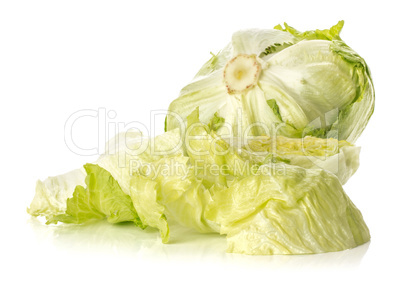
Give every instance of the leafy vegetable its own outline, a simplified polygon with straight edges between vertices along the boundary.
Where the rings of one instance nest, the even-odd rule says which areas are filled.
[[[298,31],[292,27],[291,27],[286,23],[284,23],[284,28],[280,25],[275,26],[274,29],[275,29],[288,32],[294,36],[299,40],[307,39],[308,40],[313,40],[317,39],[324,40],[341,40],[341,39],[339,35],[343,27],[344,23],[344,21],[340,21],[335,25],[333,26],[329,29],[319,30],[319,29],[311,31],[301,32]]]
[[[213,117],[211,119],[208,125],[209,129],[212,131],[216,131],[222,126],[225,121],[225,119],[219,116],[218,113],[215,113]]]
[[[145,227],[140,220],[129,196],[124,194],[116,180],[105,170],[97,165],[89,164],[84,165],[87,176],[85,180],[86,188],[79,185],[74,189],[73,197],[67,200],[67,208],[65,214],[58,214],[53,216],[48,219],[48,223],[56,223],[59,221],[67,223],[84,223],[90,220],[106,218],[108,222],[113,223],[132,221],[136,226]]]
[[[267,99],[267,104],[268,104],[272,111],[278,119],[282,122],[283,122],[282,115],[281,117],[280,111],[275,99],[269,99],[268,101]]]
[[[36,193],[27,212],[34,216],[51,216],[64,213],[67,207],[67,199],[72,197],[74,190],[76,186],[84,186],[85,182],[86,172],[82,169],[77,169],[70,172],[54,177],[50,177],[43,181],[37,181],[36,186]]]
[[[301,139],[287,138],[282,136],[274,137],[261,136],[259,137],[254,137],[241,147],[240,153],[242,157],[254,163],[263,164],[271,162],[284,162],[291,165],[296,165],[308,169],[324,169],[336,175],[342,184],[345,184],[350,177],[356,172],[359,166],[359,158],[360,148],[353,145],[345,141],[339,141],[335,139],[322,139],[309,136]]]
[[[105,154],[97,161],[98,165],[88,164],[84,166],[87,175],[85,179],[86,188],[77,184],[72,196],[65,200],[65,212],[55,211],[53,203],[46,203],[42,208],[37,200],[43,196],[43,191],[39,189],[29,212],[35,215],[46,215],[49,223],[65,222],[70,223],[82,223],[95,219],[106,219],[112,223],[130,221],[142,228],[149,226],[159,229],[164,243],[169,239],[169,221],[174,221],[203,233],[208,232],[219,232],[228,235],[228,251],[251,254],[304,253],[331,251],[350,248],[368,241],[369,234],[360,214],[344,193],[337,177],[322,169],[306,169],[323,167],[328,170],[333,170],[325,160],[343,153],[346,160],[349,155],[341,149],[355,148],[346,141],[326,140],[311,137],[302,139],[255,137],[237,151],[236,146],[225,141],[199,120],[198,107],[187,117],[187,130],[181,143],[179,130],[170,131],[153,139],[143,139],[140,135],[132,133],[118,136],[108,144],[112,154]],[[349,177],[356,168],[345,162],[343,171],[350,174],[340,175],[341,179]],[[58,190],[61,195],[66,195],[72,187],[50,188],[46,191]],[[66,181],[66,176],[77,181],[76,173],[55,178]],[[143,143],[147,145],[142,152],[134,154],[133,150],[140,148]],[[323,158],[321,163],[307,159],[307,157]],[[177,144],[183,144],[177,151],[171,151]],[[293,166],[289,164],[296,164],[304,167]]]
[[[251,254],[300,254],[338,251],[355,247],[369,241],[370,234],[360,212],[347,196],[342,187],[358,168],[360,148],[352,144],[362,133],[373,111],[374,103],[374,92],[368,67],[363,59],[340,39],[339,34],[343,26],[343,21],[329,29],[301,32],[285,24],[272,30],[246,30],[235,33],[230,44],[204,64],[192,82],[182,89],[181,96],[171,103],[170,110],[181,116],[171,113],[165,118],[165,133],[151,139],[133,131],[119,134],[108,143],[105,152],[92,164],[88,163],[81,169],[37,182],[36,193],[28,212],[34,216],[45,216],[48,224],[61,222],[79,224],[106,218],[109,223],[130,222],[143,229],[151,227],[159,230],[163,244],[169,242],[170,223],[178,223],[202,233],[218,233],[227,235],[228,252]]]
[[[34,216],[45,216],[48,220],[48,224],[60,222],[73,223],[83,223],[90,220],[107,218],[111,223],[130,221],[142,228],[148,226],[160,229],[162,241],[166,243],[169,238],[169,229],[164,212],[164,207],[158,201],[158,189],[151,180],[147,180],[135,173],[141,168],[141,164],[162,159],[164,154],[171,152],[171,156],[180,154],[181,147],[180,132],[175,130],[153,139],[145,138],[140,133],[130,132],[119,134],[106,145],[107,151],[96,161],[97,165],[85,165],[85,171],[78,169],[64,175],[49,178],[43,182],[38,181],[35,196],[27,212]],[[103,209],[111,209],[113,213],[123,209],[124,214],[118,217],[112,213]],[[125,203],[124,208],[113,202],[121,203],[122,198]],[[114,205],[105,207],[105,203]],[[135,217],[130,219],[132,213]],[[83,187],[86,183],[87,189]]]
[[[346,195],[338,180],[335,176],[320,169],[314,170],[283,164],[279,165],[263,165],[259,169],[259,175],[249,176],[238,181],[232,183],[230,187],[215,194],[212,202],[207,206],[206,217],[221,224],[221,234],[227,234],[228,242],[228,252],[252,254],[300,254],[336,251],[352,248],[367,242],[370,238],[368,229],[360,213]]]
[[[261,30],[255,29],[236,32],[232,38],[232,42],[203,66],[192,82],[182,89],[179,97],[170,104],[169,110],[178,114],[185,119],[196,107],[200,107],[200,120],[207,124],[216,114],[232,127],[232,135],[240,137],[268,135],[280,135],[288,137],[299,138],[310,135],[322,138],[334,138],[354,143],[363,131],[374,109],[374,91],[369,70],[364,60],[340,39],[339,34],[343,26],[343,21],[329,29],[300,32],[285,23],[285,27],[278,26],[273,30]],[[180,121],[169,114],[166,121],[166,129],[170,130],[179,127]],[[218,130],[218,134],[227,134],[227,126]]]
[[[166,218],[164,214],[165,210],[164,206],[157,202],[157,197],[158,183],[154,181],[150,180],[139,175],[134,175],[130,182],[130,193],[131,199],[134,205],[141,220],[144,225],[154,227],[160,230],[161,237],[163,243],[167,243],[169,239],[169,227]]]

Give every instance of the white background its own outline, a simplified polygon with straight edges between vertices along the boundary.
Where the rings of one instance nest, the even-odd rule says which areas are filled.
[[[371,278],[388,282],[401,281],[401,207],[402,200],[401,107],[401,20],[397,1],[198,1],[51,1],[2,1],[0,5],[0,30],[1,160],[0,208],[1,212],[1,249],[0,282],[68,282],[72,280],[93,282],[166,280],[183,281],[249,281],[349,282]],[[360,168],[344,188],[363,214],[372,236],[371,243],[346,252],[308,256],[265,256],[259,257],[225,254],[225,239],[217,236],[204,236],[188,232],[184,241],[175,241],[168,245],[161,244],[156,232],[143,232],[126,225],[118,226],[97,225],[82,230],[45,226],[30,218],[25,211],[33,196],[36,180],[63,173],[95,160],[97,156],[79,156],[70,151],[64,141],[64,125],[69,116],[78,110],[103,108],[115,111],[116,117],[107,121],[116,123],[137,121],[150,126],[150,110],[165,109],[191,79],[203,63],[210,58],[209,52],[217,52],[229,42],[233,31],[245,28],[270,28],[285,21],[300,30],[328,28],[342,19],[346,21],[341,37],[364,58],[371,69],[376,91],[376,107],[373,117],[357,144],[362,147]],[[97,147],[98,131],[96,118],[88,118],[75,125],[73,135],[75,142],[85,148]],[[154,132],[162,133],[163,121],[162,117]],[[171,229],[173,241],[183,231]]]

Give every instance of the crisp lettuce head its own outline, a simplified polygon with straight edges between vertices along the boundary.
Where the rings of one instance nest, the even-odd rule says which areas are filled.
[[[369,241],[370,234],[360,212],[348,197],[342,187],[358,168],[360,148],[353,145],[363,131],[374,109],[374,89],[369,69],[365,61],[340,38],[343,25],[341,21],[329,29],[301,32],[285,23],[269,30],[256,29],[242,30],[233,34],[231,42],[204,64],[191,82],[181,90],[180,96],[171,103],[165,122],[165,133],[152,138],[131,131],[119,134],[108,143],[105,152],[95,162],[85,164],[83,168],[37,182],[36,193],[28,212],[34,216],[45,216],[48,224],[67,223],[80,224],[103,219],[111,223],[129,222],[142,229],[149,227],[159,230],[163,244],[169,242],[171,224],[176,223],[203,233],[219,233],[227,236],[227,252],[250,254],[302,254],[338,251],[355,247]]]
[[[277,26],[272,30],[263,30],[255,29],[239,31],[233,34],[232,41],[220,52],[212,57],[201,69],[190,83],[181,90],[180,96],[170,104],[169,110],[185,119],[196,107],[200,107],[200,121],[206,124],[217,115],[223,119],[228,126],[219,128],[218,134],[228,134],[239,137],[267,135],[279,135],[295,138],[300,138],[308,135],[323,138],[334,138],[354,143],[361,134],[374,110],[374,89],[369,69],[365,61],[339,37],[343,24],[342,20],[338,24],[329,29],[300,32],[286,24],[284,28]],[[171,130],[180,126],[181,122],[176,115],[168,115],[166,121],[166,129]]]

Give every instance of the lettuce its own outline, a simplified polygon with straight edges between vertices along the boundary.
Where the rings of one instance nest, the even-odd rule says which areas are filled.
[[[218,116],[213,117],[208,126],[200,122],[198,107],[187,118],[187,129],[183,136],[177,128],[150,140],[136,133],[121,134],[108,143],[109,152],[101,156],[95,164],[85,164],[85,188],[82,184],[83,171],[79,170],[38,183],[37,193],[28,212],[35,216],[40,215],[46,216],[49,224],[60,222],[81,224],[92,220],[107,219],[109,223],[130,222],[144,230],[147,226],[159,229],[163,243],[168,243],[170,231],[169,223],[177,223],[194,229],[201,233],[217,233],[226,234],[228,239],[228,252],[252,254],[293,254],[326,252],[352,248],[369,240],[369,233],[360,213],[343,191],[340,180],[346,181],[358,166],[352,162],[358,157],[358,149],[346,141],[326,140],[312,137],[293,139],[280,136],[275,139],[267,136],[254,137],[245,144],[230,143],[216,134],[216,125],[222,122]],[[135,152],[144,145],[142,152]],[[335,163],[340,168],[332,168]],[[76,185],[72,191],[73,181]]]
[[[161,237],[163,243],[167,243],[169,240],[169,226],[165,214],[165,209],[163,205],[158,202],[158,183],[154,181],[150,180],[139,175],[131,177],[130,186],[130,196],[133,204],[137,211],[139,218],[144,225],[156,228],[160,231]]]
[[[246,177],[232,183],[230,187],[216,193],[206,209],[206,217],[211,220],[221,225],[221,234],[227,234],[228,243],[227,252],[251,254],[302,254],[338,251],[352,248],[367,242],[370,238],[369,232],[360,212],[345,194],[339,181],[335,176],[321,169],[307,169],[282,163],[261,166],[256,175]]]
[[[215,115],[223,118],[227,126],[219,128],[218,133],[242,137],[266,135],[279,135],[294,138],[301,138],[308,135],[323,138],[333,138],[355,143],[364,129],[374,110],[374,90],[370,72],[366,62],[339,37],[343,25],[341,21],[330,29],[300,32],[285,23],[285,27],[277,26],[272,30],[263,30],[255,29],[239,31],[233,34],[231,43],[206,63],[191,82],[181,90],[180,96],[170,104],[169,110],[185,119],[196,107],[200,107],[200,121],[207,124]],[[174,115],[167,115],[166,129],[170,130],[179,127],[182,122]]]
[[[67,200],[67,207],[65,213],[54,215],[48,218],[48,224],[60,222],[81,224],[93,220],[106,218],[108,222],[115,223],[131,221],[137,226],[145,228],[140,219],[132,203],[131,198],[122,191],[119,185],[110,173],[97,165],[87,163],[84,167],[87,174],[85,179],[86,187],[78,185],[75,189],[72,197]]]
[[[28,210],[28,213],[34,216],[50,216],[64,213],[67,208],[67,199],[72,197],[74,190],[76,186],[85,186],[86,171],[83,169],[77,169],[61,175],[53,177],[49,177],[43,181],[38,180],[36,184],[36,190],[35,195]]]
[[[219,233],[227,237],[227,252],[248,254],[305,254],[338,251],[355,247],[369,241],[370,234],[361,214],[346,194],[342,187],[358,169],[360,148],[353,145],[364,129],[374,109],[374,91],[369,70],[364,60],[340,39],[339,34],[343,26],[343,21],[329,29],[300,32],[286,24],[271,30],[245,30],[234,33],[230,44],[204,64],[191,83],[183,88],[179,97],[171,103],[165,122],[165,133],[152,138],[131,131],[119,134],[107,143],[105,153],[92,163],[86,163],[83,168],[37,182],[36,193],[28,211],[33,216],[45,216],[48,224],[67,223],[81,224],[104,219],[111,223],[129,222],[142,229],[151,228],[159,231],[163,243],[169,242],[171,224],[176,223],[203,233]]]
[[[327,139],[322,139],[314,137],[308,136],[302,139],[288,138],[282,136],[274,137],[261,136],[250,139],[240,150],[242,157],[254,163],[263,164],[267,163],[284,162],[288,164],[302,167],[308,169],[324,169],[336,175],[342,184],[345,184],[348,180],[357,170],[359,166],[359,159],[360,147],[357,147],[345,141],[340,141],[331,138]]]

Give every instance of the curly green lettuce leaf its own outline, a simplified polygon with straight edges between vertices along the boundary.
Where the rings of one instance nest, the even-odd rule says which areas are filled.
[[[328,40],[330,41],[335,40],[340,40],[340,33],[344,25],[344,21],[340,21],[335,25],[330,28],[331,29],[326,29],[322,30],[318,29],[310,31],[301,32],[290,26],[286,23],[284,23],[284,28],[280,25],[275,26],[274,29],[284,31],[289,33],[296,37],[299,40],[315,40],[313,39]]]

